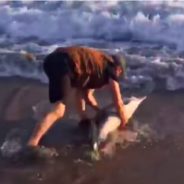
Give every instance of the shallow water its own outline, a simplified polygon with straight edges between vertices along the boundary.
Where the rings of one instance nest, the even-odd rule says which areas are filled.
[[[184,161],[183,156],[184,150],[183,137],[184,127],[183,122],[184,118],[183,111],[183,92],[156,92],[150,95],[143,103],[135,114],[129,126],[129,131],[137,132],[143,135],[138,141],[127,143],[122,147],[117,147],[113,157],[104,158],[98,162],[91,162],[87,153],[89,149],[88,144],[85,139],[81,139],[81,135],[77,136],[75,127],[77,122],[65,120],[57,123],[42,140],[40,144],[50,147],[55,147],[61,155],[56,160],[50,159],[43,161],[29,161],[13,162],[7,159],[1,157],[0,162],[0,179],[2,184],[7,184],[11,183],[16,184],[26,183],[30,184],[41,183],[47,184],[54,183],[62,183],[67,184],[72,183],[76,184],[81,183],[95,183],[99,184],[104,183],[138,183],[142,184],[153,183],[161,184],[166,183],[171,184],[175,182],[179,184],[184,182],[183,172],[184,168]],[[30,112],[33,105],[46,98],[45,93],[45,87],[36,82],[23,79],[12,78],[10,79],[0,79],[0,85],[1,89],[0,101],[2,105],[1,109],[0,138],[1,146],[7,135],[14,129],[18,129],[22,131],[26,131],[23,136],[26,140],[36,122],[31,116]],[[17,120],[6,120],[6,116],[2,116],[11,104],[11,100],[16,96],[15,91],[19,88],[29,84],[29,88],[27,92],[29,96],[26,101],[16,99],[16,111],[10,111],[16,114]]]

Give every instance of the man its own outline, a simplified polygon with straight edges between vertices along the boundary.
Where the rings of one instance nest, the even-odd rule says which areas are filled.
[[[105,85],[109,85],[111,89],[114,99],[114,103],[118,113],[121,120],[121,124],[120,128],[124,128],[127,120],[125,114],[123,101],[121,95],[120,88],[118,80],[124,73],[124,60],[120,57],[109,55],[100,51],[94,49],[83,47],[67,47],[65,48],[58,48],[53,52],[46,57],[44,61],[43,66],[45,72],[48,77],[49,81],[49,98],[50,102],[54,104],[54,108],[45,116],[43,120],[37,124],[33,133],[28,142],[28,146],[34,147],[38,146],[40,140],[51,127],[58,119],[63,117],[66,109],[68,94],[73,90],[75,90],[76,107],[82,122],[84,122],[87,118],[85,112],[85,103],[90,106],[97,111],[99,110],[98,104],[93,94],[94,90],[102,87]]]

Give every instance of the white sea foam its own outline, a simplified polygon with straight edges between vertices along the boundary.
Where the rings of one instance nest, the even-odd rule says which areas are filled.
[[[39,63],[43,58],[39,58],[38,61],[31,63],[20,57],[19,54],[25,52],[30,52],[39,55],[45,55],[51,52],[58,46],[81,45],[85,45],[98,48],[112,52],[123,52],[126,56],[128,62],[127,77],[123,84],[126,88],[141,88],[143,85],[150,89],[158,85],[160,81],[164,82],[163,88],[174,90],[184,88],[184,77],[182,73],[184,70],[183,64],[184,48],[184,36],[183,32],[184,24],[184,3],[181,1],[177,2],[173,1],[138,1],[134,2],[126,1],[85,1],[81,2],[71,1],[44,1],[40,2],[36,1],[1,1],[0,8],[0,68],[0,76],[19,76],[33,78],[47,83],[47,79],[39,67]]]
[[[155,3],[155,1],[143,2],[130,2],[110,1],[106,2],[102,1],[96,2],[77,2],[71,1],[67,2],[53,2],[49,1],[45,2],[28,2],[6,2],[0,6],[0,33],[15,42],[26,39],[34,38],[51,43],[59,41],[65,41],[72,38],[92,38],[110,40],[129,40],[131,39],[136,40],[158,42],[166,42],[171,44],[175,44],[178,49],[183,49],[183,43],[184,37],[182,33],[184,25],[184,15],[183,11],[184,7],[184,2],[159,2]]]

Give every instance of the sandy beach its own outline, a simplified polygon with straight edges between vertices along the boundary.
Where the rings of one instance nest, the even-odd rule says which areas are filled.
[[[0,0],[0,7],[0,143],[0,184],[184,184],[184,71],[184,1],[79,1],[8,1]],[[14,154],[16,150],[21,150],[26,145],[35,125],[47,112],[52,107],[48,100],[48,79],[43,69],[43,61],[45,57],[59,47],[69,47],[72,46],[79,46],[97,49],[109,55],[123,56],[126,61],[126,69],[124,78],[119,81],[125,102],[127,97],[138,101],[144,99],[130,120],[125,130],[114,133],[107,145],[108,155],[98,161],[91,160],[91,146],[86,138],[89,134],[79,128],[78,123],[79,119],[75,110],[72,95],[69,99],[65,115],[62,120],[58,120],[41,140],[39,145],[56,149],[59,154],[58,158],[28,158],[23,154]],[[97,100],[102,108],[112,101],[110,92],[108,88],[104,88],[96,92]],[[94,113],[88,106],[87,111],[89,117],[93,117]],[[135,107],[135,103],[131,106],[128,102],[125,107]],[[133,112],[132,108],[126,108],[127,112]],[[87,54],[84,59],[89,63]],[[80,55],[76,61],[82,59]],[[115,128],[115,121],[111,121]],[[93,68],[93,64],[88,66]]]
[[[170,184],[175,183],[179,184],[184,182],[183,169],[184,171],[184,160],[183,156],[184,152],[184,126],[183,122],[184,118],[183,110],[184,106],[184,95],[182,91],[174,92],[153,92],[141,105],[133,117],[132,123],[139,122],[139,126],[136,130],[146,132],[143,127],[149,127],[147,138],[143,141],[131,144],[126,148],[118,150],[112,158],[108,158],[97,162],[91,162],[84,159],[84,155],[82,145],[73,141],[73,133],[71,124],[77,124],[74,120],[66,118],[55,125],[42,140],[41,144],[59,149],[61,154],[58,159],[46,162],[26,163],[13,163],[1,157],[0,162],[0,184],[19,184],[23,183],[32,184],[42,183],[47,184],[53,183],[58,184],[83,184],[90,183],[103,184],[122,183],[129,184],[133,183],[140,184],[161,184],[165,183]],[[47,99],[47,86],[32,80],[17,78],[0,78],[0,120],[0,144],[4,142],[5,138],[10,131],[16,128],[26,131],[26,135],[29,135],[36,121],[33,117],[33,113],[32,106]],[[107,101],[103,95],[103,100]]]

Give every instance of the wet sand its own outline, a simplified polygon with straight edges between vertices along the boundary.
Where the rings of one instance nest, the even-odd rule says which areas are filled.
[[[176,92],[155,92],[148,97],[139,108],[132,119],[143,125],[149,125],[154,133],[149,141],[145,140],[130,145],[125,149],[118,150],[115,155],[111,158],[104,159],[98,162],[92,162],[86,158],[84,151],[86,148],[84,143],[76,141],[74,135],[76,123],[73,119],[69,119],[65,118],[63,121],[59,121],[48,133],[40,143],[44,145],[57,148],[61,154],[58,159],[38,162],[11,162],[3,158],[0,159],[0,184],[34,184],[41,183],[48,184],[52,183],[59,184],[113,184],[134,184],[163,184],[184,183],[184,156],[184,115],[183,111],[184,107],[184,94],[182,91]],[[47,99],[47,86],[35,81],[31,80],[16,78],[2,78],[0,81],[0,142],[1,145],[9,131],[15,128],[26,131],[26,137],[29,135],[36,121],[33,116],[32,106],[43,100]],[[99,94],[102,103],[108,101],[106,96]]]

